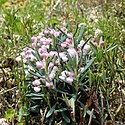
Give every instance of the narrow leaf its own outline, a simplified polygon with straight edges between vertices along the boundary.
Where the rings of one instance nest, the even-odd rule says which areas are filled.
[[[91,42],[90,41],[90,46],[93,52],[96,54],[97,52],[98,51],[96,46]]]
[[[118,45],[116,45],[112,47],[105,51],[106,52],[108,52],[116,48]]]
[[[85,42],[81,48],[82,51],[84,47],[89,41],[90,41],[91,37],[89,37]]]
[[[70,123],[70,120],[64,112],[62,112],[62,116],[64,120],[68,123]]]
[[[76,39],[76,44],[78,44],[82,39],[84,32],[84,26],[82,26],[77,40]]]
[[[39,94],[32,93],[25,95],[28,97],[43,97],[45,95],[43,94]]]
[[[93,63],[95,59],[94,57],[93,59],[89,60],[89,61],[82,71],[81,70],[81,74],[85,72],[86,70],[90,68],[90,67]]]
[[[47,115],[46,113],[46,118],[50,117],[54,111],[55,110],[56,104],[48,111]]]
[[[67,108],[62,108],[58,110],[55,111],[58,112],[63,112],[67,110]]]
[[[74,37],[76,35],[78,30],[78,25],[80,24],[77,23],[75,31],[73,35]]]

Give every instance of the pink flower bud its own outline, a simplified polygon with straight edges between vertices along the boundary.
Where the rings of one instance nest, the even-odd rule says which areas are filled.
[[[64,77],[66,77],[66,71],[62,71],[64,72],[61,72],[61,75]]]
[[[53,57],[54,55],[58,56],[58,53],[55,51],[50,51],[49,53],[49,57]]]
[[[67,71],[66,73],[69,77],[73,77],[74,75],[74,73],[73,72],[69,72]]]
[[[99,45],[103,47],[104,47],[104,41],[100,41]]]
[[[55,76],[55,73],[53,72],[52,71],[49,75],[50,80],[53,80]]]
[[[37,42],[37,37],[32,37],[31,39],[32,43]]]
[[[51,29],[50,34],[53,35],[54,35],[55,31],[54,29]]]
[[[41,48],[38,49],[40,50],[38,50],[41,55],[42,53],[47,51],[47,46],[43,45],[42,44]]]
[[[42,37],[40,40],[41,44],[42,43],[47,39]]]
[[[93,45],[97,47],[98,46],[97,42],[93,42]]]
[[[36,60],[36,57],[35,56],[31,54],[30,57],[30,61],[32,61]]]
[[[32,47],[35,48],[36,47],[36,43],[34,43],[36,42],[32,43]]]
[[[62,31],[66,33],[67,33],[67,29],[64,27],[60,29],[62,30]]]
[[[44,33],[46,35],[48,35],[50,33],[49,30],[45,30]]]
[[[25,58],[27,61],[30,60],[30,55],[26,55]]]
[[[36,76],[34,76],[34,79],[38,79],[38,77]]]
[[[75,57],[77,54],[76,50],[74,48],[70,48],[67,50],[69,54],[71,57]]]
[[[50,62],[48,67],[51,68],[55,65],[54,64],[53,62]]]
[[[58,67],[56,66],[54,66],[52,71],[54,72],[58,71]]]
[[[48,45],[49,43],[49,42],[47,39],[41,43],[44,45]]]
[[[57,67],[59,64],[59,59],[57,59],[55,63],[56,63]]]
[[[25,52],[23,52],[25,51],[21,52],[21,56],[24,57],[25,57]]]
[[[57,37],[61,35],[60,32],[56,32],[55,31],[54,36]]]
[[[63,57],[66,56],[64,52],[60,52],[59,55],[61,59]]]
[[[73,38],[73,34],[71,33],[69,33],[67,34],[68,38]]]
[[[80,41],[81,46],[84,46],[82,45],[86,42],[83,40]]]
[[[61,47],[64,48],[68,45],[64,42],[65,43],[61,43]]]
[[[62,34],[61,30],[60,32],[59,30],[59,36],[63,35]]]
[[[47,52],[43,52],[45,53],[40,54],[42,58],[48,59],[47,58],[49,57],[49,53]]]
[[[63,57],[62,58],[63,62],[67,62],[68,58],[65,56]]]
[[[46,87],[51,88],[53,88],[54,87],[53,82],[46,82]]]
[[[42,36],[40,34],[38,37],[37,35],[37,39],[40,40]]]
[[[86,44],[83,49],[84,50],[88,52],[90,49],[90,45],[88,45]]]
[[[45,65],[46,65],[44,61],[39,61],[41,62],[36,62],[36,67],[39,68],[43,69],[44,70],[45,69]]]
[[[30,49],[26,51],[26,55],[30,55],[32,51],[30,50],[32,49]]]
[[[37,79],[31,83],[33,84],[31,85],[38,86],[41,84],[39,79]]]
[[[68,83],[72,83],[73,81],[73,77],[69,77],[67,78],[66,79],[66,80]]]
[[[71,39],[67,38],[65,42],[68,46],[72,44]]]
[[[81,40],[79,44],[78,43],[78,48],[81,48],[85,42],[84,40]]]
[[[60,58],[64,61],[62,62],[66,62],[68,59],[65,53],[64,52],[60,52],[62,53],[59,53]]]

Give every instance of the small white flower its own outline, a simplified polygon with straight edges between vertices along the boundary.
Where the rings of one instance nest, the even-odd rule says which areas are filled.
[[[65,80],[65,77],[63,76],[59,76],[60,79]]]
[[[34,91],[36,92],[40,92],[41,88],[39,87],[34,87]]]
[[[31,83],[35,86],[39,86],[41,84],[39,79],[37,79]]]
[[[19,57],[16,57],[16,61],[19,62],[21,61],[21,56],[17,56]]]
[[[73,81],[73,77],[67,77],[66,80],[68,83],[72,83]]]
[[[10,124],[7,119],[3,118],[0,118],[0,125],[10,125]]]
[[[99,29],[98,28],[95,32],[95,36],[98,35],[100,35],[101,37],[102,31]]]
[[[46,82],[46,87],[51,88],[53,88],[54,87],[53,82]]]
[[[87,23],[80,23],[79,26],[80,27],[84,26],[85,28],[86,24]]]
[[[90,45],[88,45],[86,44],[83,49],[84,51],[88,52],[90,49]]]
[[[53,73],[52,71],[49,75],[50,80],[54,79],[55,75],[54,71]]]

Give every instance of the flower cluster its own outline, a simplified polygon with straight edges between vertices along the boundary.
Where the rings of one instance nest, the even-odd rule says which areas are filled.
[[[81,53],[86,53],[90,51],[90,47],[89,43],[85,44],[85,40],[81,39],[76,48],[75,45],[73,35],[70,31],[69,33],[66,28],[62,28],[58,30],[52,29],[48,29],[43,32],[39,33],[38,36],[33,36],[31,39],[31,46],[29,49],[28,47],[24,48],[20,55],[16,59],[17,61],[21,61],[22,58],[24,63],[25,63],[26,73],[27,73],[33,76],[34,82],[33,80],[32,85],[33,87],[35,92],[39,92],[41,90],[41,86],[45,85],[45,86],[49,88],[53,88],[57,86],[56,85],[54,82],[55,79],[62,80],[70,84],[72,84],[74,81],[76,76],[75,75],[75,68],[78,67],[78,60],[81,55]],[[92,43],[96,46],[97,46],[97,43],[96,42]],[[103,42],[102,42],[99,44],[103,46]],[[74,60],[75,64],[73,62]]]

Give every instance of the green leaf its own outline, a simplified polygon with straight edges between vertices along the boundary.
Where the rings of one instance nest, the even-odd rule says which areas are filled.
[[[70,119],[67,117],[66,113],[62,112],[62,116],[64,120],[68,123],[70,123]]]
[[[75,31],[73,35],[74,37],[76,35],[78,30],[78,25],[80,24],[77,23]]]
[[[62,108],[58,110],[55,111],[58,112],[63,112],[67,110],[67,108]]]
[[[50,117],[55,110],[56,104],[48,111],[47,115],[46,113],[46,118]]]
[[[96,46],[91,42],[90,41],[90,46],[92,50],[96,55],[98,51]]]
[[[103,58],[103,52],[101,51],[100,50],[97,54],[97,60],[101,65],[100,61],[101,62]]]
[[[35,106],[30,107],[30,111],[34,113],[37,113],[37,115],[40,111],[40,106],[38,105],[33,105]]]
[[[81,83],[83,79],[84,80],[85,79],[88,73],[88,71],[86,71],[86,72],[81,74],[80,77],[79,83]],[[82,83],[82,85],[83,85],[83,84]]]
[[[33,62],[29,61],[28,62],[27,61],[28,65],[32,66],[32,67],[37,73],[39,71],[35,65],[34,66]]]
[[[74,70],[72,57],[67,53],[67,55],[69,62],[68,61],[70,68],[71,66],[72,70]]]
[[[37,97],[43,97],[45,95],[43,94],[42,94],[38,93],[40,94],[31,93],[26,95],[28,97],[34,97],[32,96]]]
[[[5,118],[10,119],[14,118],[14,109],[10,109],[6,111]]]
[[[85,106],[82,102],[78,101],[82,108],[83,108],[84,110]]]
[[[31,53],[40,61],[42,61],[42,59],[37,50],[36,51]]]
[[[40,97],[31,97],[32,100],[42,100],[44,98]]]
[[[84,31],[84,26],[81,26],[81,29],[77,40],[76,41],[76,45],[79,44],[80,40],[81,42],[85,29]]]
[[[62,94],[73,95],[71,94],[70,94],[64,91],[62,91],[56,88],[56,89],[53,90]]]
[[[118,45],[116,45],[106,50],[105,52],[108,52],[116,48]]]
[[[33,70],[30,70],[28,71],[31,75],[39,77],[37,76],[40,76],[33,71]]]
[[[19,122],[21,122],[21,120],[23,116],[23,111],[24,113],[22,106],[19,110],[18,121]]]
[[[90,67],[93,63],[95,59],[94,57],[93,59],[89,60],[89,61],[82,71],[81,70],[81,74],[85,72],[86,70],[90,68]]]
[[[64,35],[62,35],[61,38],[61,42],[64,42],[66,40],[66,36]]]
[[[49,120],[49,125],[52,125],[52,123],[54,119],[54,117],[51,117]]]
[[[59,22],[59,20],[55,17],[53,17],[51,21],[52,24],[58,24]]]
[[[42,78],[45,78],[43,77],[39,74],[37,74],[32,70],[27,71],[32,75],[35,76]]]
[[[67,123],[64,119],[62,122],[62,125],[67,125]]]
[[[71,63],[67,63],[66,65],[66,69],[70,71],[72,70],[72,68],[70,64]]]

